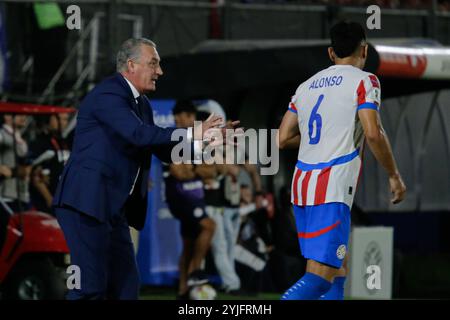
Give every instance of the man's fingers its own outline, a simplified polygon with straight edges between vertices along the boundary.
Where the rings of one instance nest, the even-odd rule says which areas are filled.
[[[391,201],[394,204],[396,204],[402,201],[404,197],[405,193],[403,190],[394,190],[393,193],[394,195]]]
[[[229,122],[226,127],[228,128],[226,129],[231,129],[236,127],[236,126],[240,124],[240,121],[238,120],[230,122]]]
[[[399,203],[400,201],[400,200],[397,194],[394,194],[394,196],[391,200],[392,203],[395,204]]]
[[[208,118],[210,120],[205,121],[207,129],[208,128],[215,128],[219,127],[223,125],[223,119],[219,116],[216,116]]]
[[[212,119],[215,115],[214,113],[209,114],[211,115],[206,119],[206,123],[207,122]]]

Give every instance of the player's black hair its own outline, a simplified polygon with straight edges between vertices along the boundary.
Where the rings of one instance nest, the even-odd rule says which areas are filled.
[[[331,45],[336,55],[340,58],[344,58],[352,55],[356,50],[362,43],[366,38],[365,32],[363,28],[359,23],[348,21],[340,21],[333,26],[330,30]]]
[[[196,108],[194,104],[191,100],[178,100],[175,105],[172,112],[173,112],[174,115],[177,114],[184,112],[196,114],[197,113]]]

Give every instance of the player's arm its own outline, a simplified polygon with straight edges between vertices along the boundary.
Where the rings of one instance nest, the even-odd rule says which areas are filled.
[[[298,126],[298,119],[297,114],[288,109],[285,114],[280,125],[279,129],[277,133],[277,146],[281,149],[292,147],[298,147],[300,142],[300,134]]]
[[[360,81],[357,89],[358,111],[358,115],[361,122],[368,145],[377,160],[387,172],[389,176],[389,181],[390,187],[393,197],[391,200],[394,204],[403,200],[406,193],[406,188],[397,167],[388,138],[382,126],[379,111],[381,95],[381,87],[378,79],[374,74],[370,74]]]
[[[382,126],[380,117],[377,110],[369,109],[360,109],[358,113],[364,132],[369,147],[376,159],[388,173],[390,186],[393,197],[390,201],[395,204],[398,203],[404,199],[406,192],[406,187],[399,172],[394,158],[389,140]]]
[[[170,174],[178,180],[190,180],[195,178],[196,174],[195,172],[192,164],[172,164],[169,166],[169,170]]]
[[[285,149],[290,149],[299,148],[300,144],[300,140],[301,140],[300,136],[300,132],[299,134],[292,138],[288,140],[285,144]]]

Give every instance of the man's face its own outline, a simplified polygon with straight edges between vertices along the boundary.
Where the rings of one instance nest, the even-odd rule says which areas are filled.
[[[163,74],[160,64],[160,58],[156,48],[148,45],[140,45],[140,57],[135,60],[128,60],[128,68],[127,77],[141,94],[151,91],[156,91],[156,82],[159,76]]]
[[[62,114],[52,115],[50,118],[49,122],[49,126],[51,131],[63,131],[67,127],[69,118],[69,115],[65,113],[60,113]]]
[[[180,128],[185,128],[192,127],[194,126],[194,122],[196,118],[195,114],[193,113],[186,112],[182,112],[175,115],[174,114],[174,119],[177,127]]]
[[[15,120],[15,126],[20,129],[25,127],[27,123],[27,118],[29,118],[25,115],[16,115]]]
[[[14,117],[11,115],[5,115],[4,117],[5,123],[11,126],[13,125],[13,120],[14,122],[14,126],[18,129],[24,128],[26,126],[27,122],[27,116],[25,115],[17,115]]]

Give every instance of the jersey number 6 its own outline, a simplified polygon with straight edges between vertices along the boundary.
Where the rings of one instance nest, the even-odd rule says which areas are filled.
[[[320,114],[317,113],[319,107],[325,95],[321,94],[312,110],[309,120],[308,124],[309,130],[309,137],[310,139],[309,144],[317,144],[320,140],[322,123],[322,119],[320,115]],[[316,123],[316,127],[315,136],[313,136],[314,128],[314,122]]]

